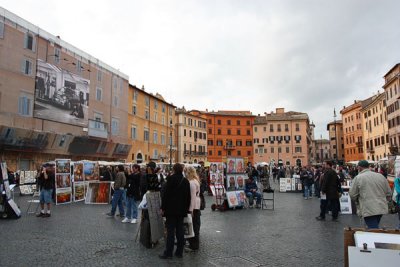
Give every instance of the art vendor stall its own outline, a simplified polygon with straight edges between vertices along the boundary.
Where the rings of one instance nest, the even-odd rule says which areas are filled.
[[[293,178],[280,178],[280,192],[294,192],[299,193],[297,192],[302,192],[302,184],[299,175],[293,175]]]
[[[248,177],[245,171],[244,165],[245,166],[243,158],[238,158],[228,157],[225,168],[225,163],[219,162],[214,162],[210,163],[210,188],[214,197],[215,197],[216,203],[211,206],[212,210],[219,209],[217,210],[223,211],[229,208],[239,208],[244,207],[246,201],[245,186]],[[226,175],[224,175],[224,170],[226,171]]]

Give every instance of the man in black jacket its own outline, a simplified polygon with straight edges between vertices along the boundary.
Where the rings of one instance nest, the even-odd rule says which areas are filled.
[[[181,258],[183,253],[184,243],[184,233],[183,222],[188,213],[191,199],[190,190],[190,185],[187,179],[183,175],[183,165],[176,163],[173,167],[173,174],[167,178],[164,192],[162,199],[161,209],[163,214],[166,218],[167,237],[166,248],[163,254],[159,256],[162,259],[171,259],[174,247],[174,234],[176,231],[177,247],[175,253],[175,257]]]
[[[338,202],[339,196],[340,184],[338,176],[335,170],[332,169],[332,162],[325,162],[325,171],[323,177],[321,188],[321,199],[326,196],[326,200],[323,204],[321,201],[321,211],[320,216],[315,219],[320,220],[325,220],[326,209],[329,204],[332,210],[332,221],[337,221],[339,208]]]

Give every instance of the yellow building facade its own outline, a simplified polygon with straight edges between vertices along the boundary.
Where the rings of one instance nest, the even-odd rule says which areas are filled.
[[[130,109],[127,123],[129,126],[129,134],[132,146],[129,155],[128,161],[139,163],[152,161],[157,162],[176,162],[176,127],[175,106],[166,102],[162,96],[158,94],[147,93],[144,88],[140,89],[133,85],[129,85],[129,103]]]
[[[386,96],[384,93],[380,93],[369,98],[361,102],[362,107],[360,111],[362,115],[362,125],[364,141],[364,159],[375,161],[385,158],[389,152],[389,137],[387,124],[386,103]]]

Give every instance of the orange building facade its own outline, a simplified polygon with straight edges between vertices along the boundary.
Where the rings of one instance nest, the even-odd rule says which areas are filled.
[[[363,140],[362,122],[361,111],[361,101],[355,100],[353,104],[347,107],[344,107],[340,112],[342,116],[343,129],[344,143],[344,154],[345,162],[352,161],[356,161],[364,159]]]
[[[227,157],[241,157],[247,162],[253,163],[253,127],[255,116],[249,111],[220,111],[216,112],[205,112],[204,114],[207,120],[207,136],[208,162],[224,162]]]

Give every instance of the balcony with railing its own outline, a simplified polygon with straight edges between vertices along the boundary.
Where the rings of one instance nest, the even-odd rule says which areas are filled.
[[[107,139],[108,137],[108,124],[100,121],[94,120],[90,120],[89,118],[88,123],[88,136],[93,137],[95,137]]]

